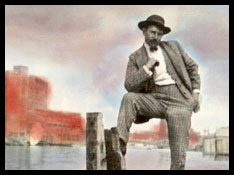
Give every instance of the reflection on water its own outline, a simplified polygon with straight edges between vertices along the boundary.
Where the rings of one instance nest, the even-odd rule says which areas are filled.
[[[27,169],[48,170],[86,170],[86,152],[85,147],[67,147],[34,146],[30,147],[24,146],[5,146],[5,170],[23,170]],[[149,150],[145,149],[128,148],[126,157],[127,169],[150,170],[168,170],[170,166],[170,154],[169,149],[153,149]],[[213,156],[202,156],[202,152],[188,152],[187,155],[186,169],[191,170],[199,170],[203,169],[210,170],[229,170],[229,159],[224,160],[220,161],[215,161]]]
[[[65,169],[73,170],[80,169],[78,170],[86,169],[85,158],[86,160],[85,153],[85,148],[83,147],[79,148],[77,147],[60,147],[56,146],[52,147],[46,146],[35,146],[31,147],[23,146],[5,146],[5,169],[15,169],[19,170],[28,169],[44,169],[59,170],[67,170]]]

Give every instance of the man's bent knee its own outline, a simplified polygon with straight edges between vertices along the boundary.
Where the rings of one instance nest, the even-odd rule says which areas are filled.
[[[138,94],[133,92],[129,92],[127,93],[123,96],[123,100],[131,101],[135,99],[136,99],[136,98]]]

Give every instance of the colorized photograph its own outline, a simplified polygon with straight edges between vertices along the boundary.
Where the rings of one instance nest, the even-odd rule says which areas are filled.
[[[5,5],[5,170],[229,170],[229,5]]]

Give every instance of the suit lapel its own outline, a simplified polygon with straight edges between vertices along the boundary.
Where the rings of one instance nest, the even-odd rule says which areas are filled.
[[[168,72],[169,70],[169,75],[171,71],[170,66],[173,66],[175,71],[176,71],[178,75],[185,84],[187,88],[191,91],[192,91],[190,80],[187,75],[187,74],[184,64],[183,60],[181,59],[181,55],[179,51],[175,46],[171,46],[171,45],[164,42],[161,45],[163,49],[162,48],[164,56],[166,59],[167,57],[166,61],[167,61],[166,65],[168,65],[167,68]],[[171,76],[173,77],[172,73]],[[167,63],[170,62],[169,64]]]
[[[163,53],[164,57],[168,57],[169,60],[166,61],[170,61],[179,75],[180,75],[184,74],[182,73],[181,64],[183,64],[181,60],[178,55],[180,53],[177,53],[175,48],[174,48],[170,45],[169,45],[164,42],[163,42],[159,45],[162,46]],[[148,62],[149,58],[145,48],[144,45],[140,48],[139,56],[136,59],[137,64],[139,68],[142,67]],[[167,63],[166,65],[168,65]]]
[[[169,57],[167,58],[171,60],[167,60],[170,61],[179,75],[181,75],[183,74],[182,67],[183,63],[180,57],[180,54],[177,49],[168,44],[164,42],[161,42],[160,47],[161,45],[163,49],[163,53],[165,57]],[[135,58],[137,59],[136,60],[138,67],[142,67],[144,65],[148,62],[149,58],[148,56],[145,48],[144,45],[140,48],[139,56]]]
[[[141,66],[142,68],[144,64],[145,65],[148,61],[149,60],[148,56],[146,52],[146,50],[144,46],[142,46],[139,51],[140,51],[139,54],[139,55],[136,59],[137,64],[140,69]]]
[[[177,52],[176,48],[172,47],[171,45],[167,44],[164,42],[162,42],[161,45],[164,50],[165,52],[164,52],[163,53],[165,57],[165,53],[166,52],[167,55],[166,55],[170,60],[170,61],[174,67],[179,76],[183,75],[182,66],[180,66],[184,64],[183,63],[181,59],[180,58],[180,53]]]
[[[161,49],[163,54],[166,66],[166,69],[169,74],[169,76],[170,74],[173,79],[174,79],[173,73],[174,74],[172,70],[172,66],[173,66],[169,58],[168,59],[168,55],[166,54],[164,49]]]

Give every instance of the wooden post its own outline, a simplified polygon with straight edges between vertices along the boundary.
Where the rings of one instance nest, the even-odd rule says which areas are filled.
[[[112,130],[106,129],[105,130],[105,138],[106,150],[107,170],[126,170],[126,166],[125,159],[122,154],[120,148],[119,138],[118,134],[117,129],[118,128],[114,127],[110,129]]]
[[[106,152],[104,135],[104,131],[102,119],[103,119],[103,114],[101,113],[95,112],[93,113],[87,113],[86,116],[87,121],[86,126],[86,164],[87,170],[105,170],[107,169],[106,162]]]

